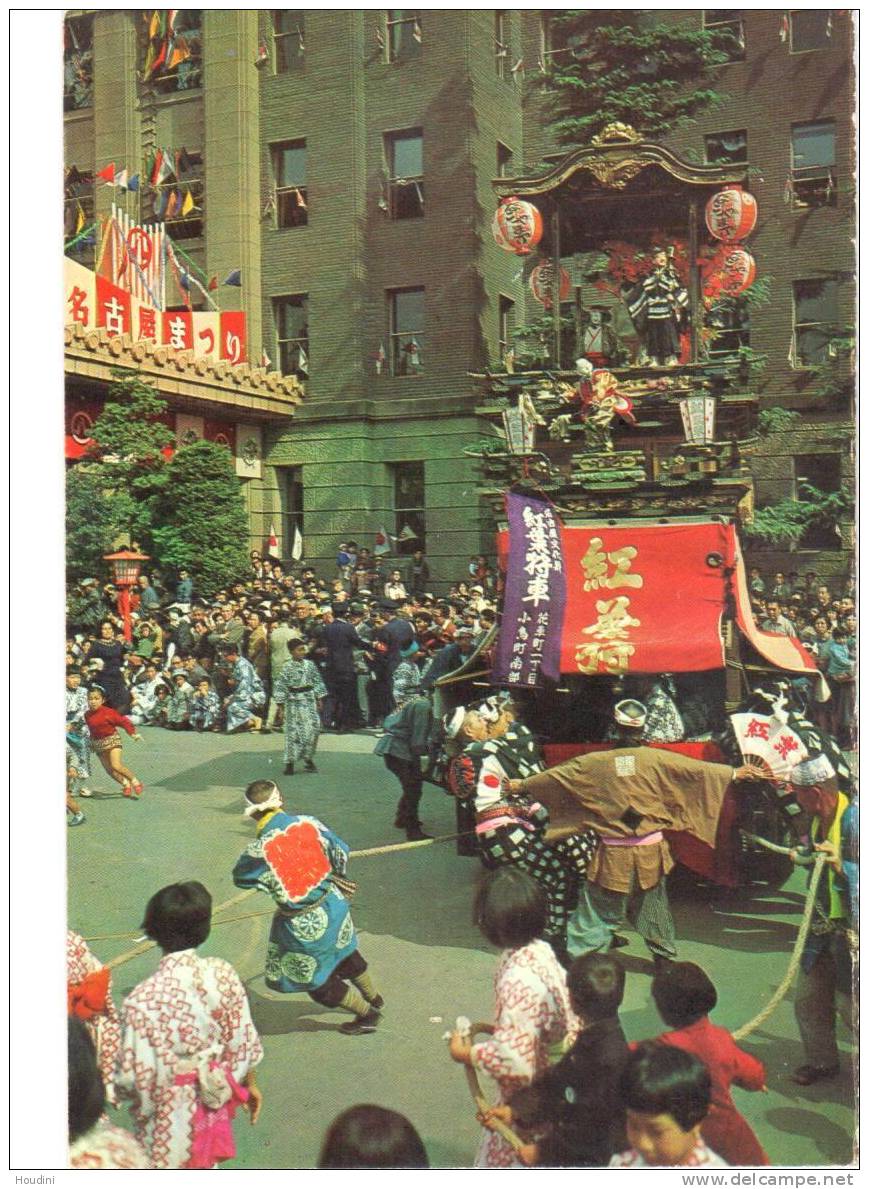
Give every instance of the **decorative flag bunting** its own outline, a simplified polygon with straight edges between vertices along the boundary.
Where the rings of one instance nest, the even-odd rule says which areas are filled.
[[[400,541],[416,540],[419,536],[414,532],[410,526],[406,524],[401,530],[397,539]]]
[[[108,184],[113,185],[115,184],[115,167],[113,162],[96,174],[96,178],[104,181]]]
[[[241,269],[233,269],[222,282],[226,286],[230,286],[241,287],[242,283],[241,274]]]
[[[195,204],[190,190],[187,189],[182,203],[181,212],[182,217],[186,217],[189,213],[195,209]]]
[[[308,358],[303,348],[299,345],[298,354],[298,365],[297,363],[298,370],[302,372],[306,375],[308,374]]]

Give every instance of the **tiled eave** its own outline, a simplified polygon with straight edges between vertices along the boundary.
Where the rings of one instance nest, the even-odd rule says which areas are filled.
[[[181,351],[145,340],[134,341],[127,335],[109,336],[104,329],[87,329],[72,323],[64,328],[64,368],[67,375],[111,384],[114,369],[128,368],[136,371],[164,397],[194,404],[207,412],[236,415],[261,420],[292,417],[304,399],[304,389],[296,377],[243,364],[233,366],[228,361],[194,357],[193,351]]]

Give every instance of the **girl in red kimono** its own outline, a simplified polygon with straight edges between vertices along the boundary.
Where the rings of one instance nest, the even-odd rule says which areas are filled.
[[[712,1023],[707,1015],[717,1004],[717,993],[710,979],[698,965],[688,962],[664,963],[653,979],[652,996],[661,1018],[675,1030],[663,1033],[656,1040],[691,1053],[704,1062],[710,1072],[712,1083],[712,1099],[709,1113],[701,1126],[702,1138],[730,1166],[769,1165],[770,1161],[749,1124],[737,1109],[731,1097],[730,1088],[733,1084],[750,1091],[766,1090],[764,1066],[761,1062],[738,1047],[727,1030]]]
[[[130,720],[105,703],[105,693],[100,686],[93,686],[88,693],[88,709],[85,714],[85,721],[90,732],[91,748],[98,756],[107,774],[121,785],[124,797],[141,796],[143,789],[141,781],[123,764],[121,738],[118,732],[120,726],[134,739],[141,742],[141,737]]]

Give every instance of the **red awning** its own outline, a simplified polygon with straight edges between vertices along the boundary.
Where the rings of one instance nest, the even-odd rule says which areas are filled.
[[[751,608],[749,591],[744,564],[734,529],[735,572],[734,580],[738,626],[759,654],[776,667],[792,672],[817,674],[817,666],[813,657],[796,638],[768,633],[760,629],[755,622]]]

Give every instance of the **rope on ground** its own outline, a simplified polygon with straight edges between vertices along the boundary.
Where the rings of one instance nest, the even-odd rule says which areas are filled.
[[[473,831],[461,833],[455,833],[437,837],[375,847],[350,852],[350,859],[370,857],[422,848],[438,843],[456,840],[471,835]],[[246,899],[259,889],[252,888],[245,890],[214,908],[212,914],[212,925],[221,925],[260,916],[274,915],[274,907],[253,913],[215,920],[216,915]],[[114,968],[154,947],[154,942],[149,939],[132,949],[105,963],[110,968]],[[131,940],[140,935],[138,930],[124,932],[93,935],[83,938],[87,943],[106,940]]]

